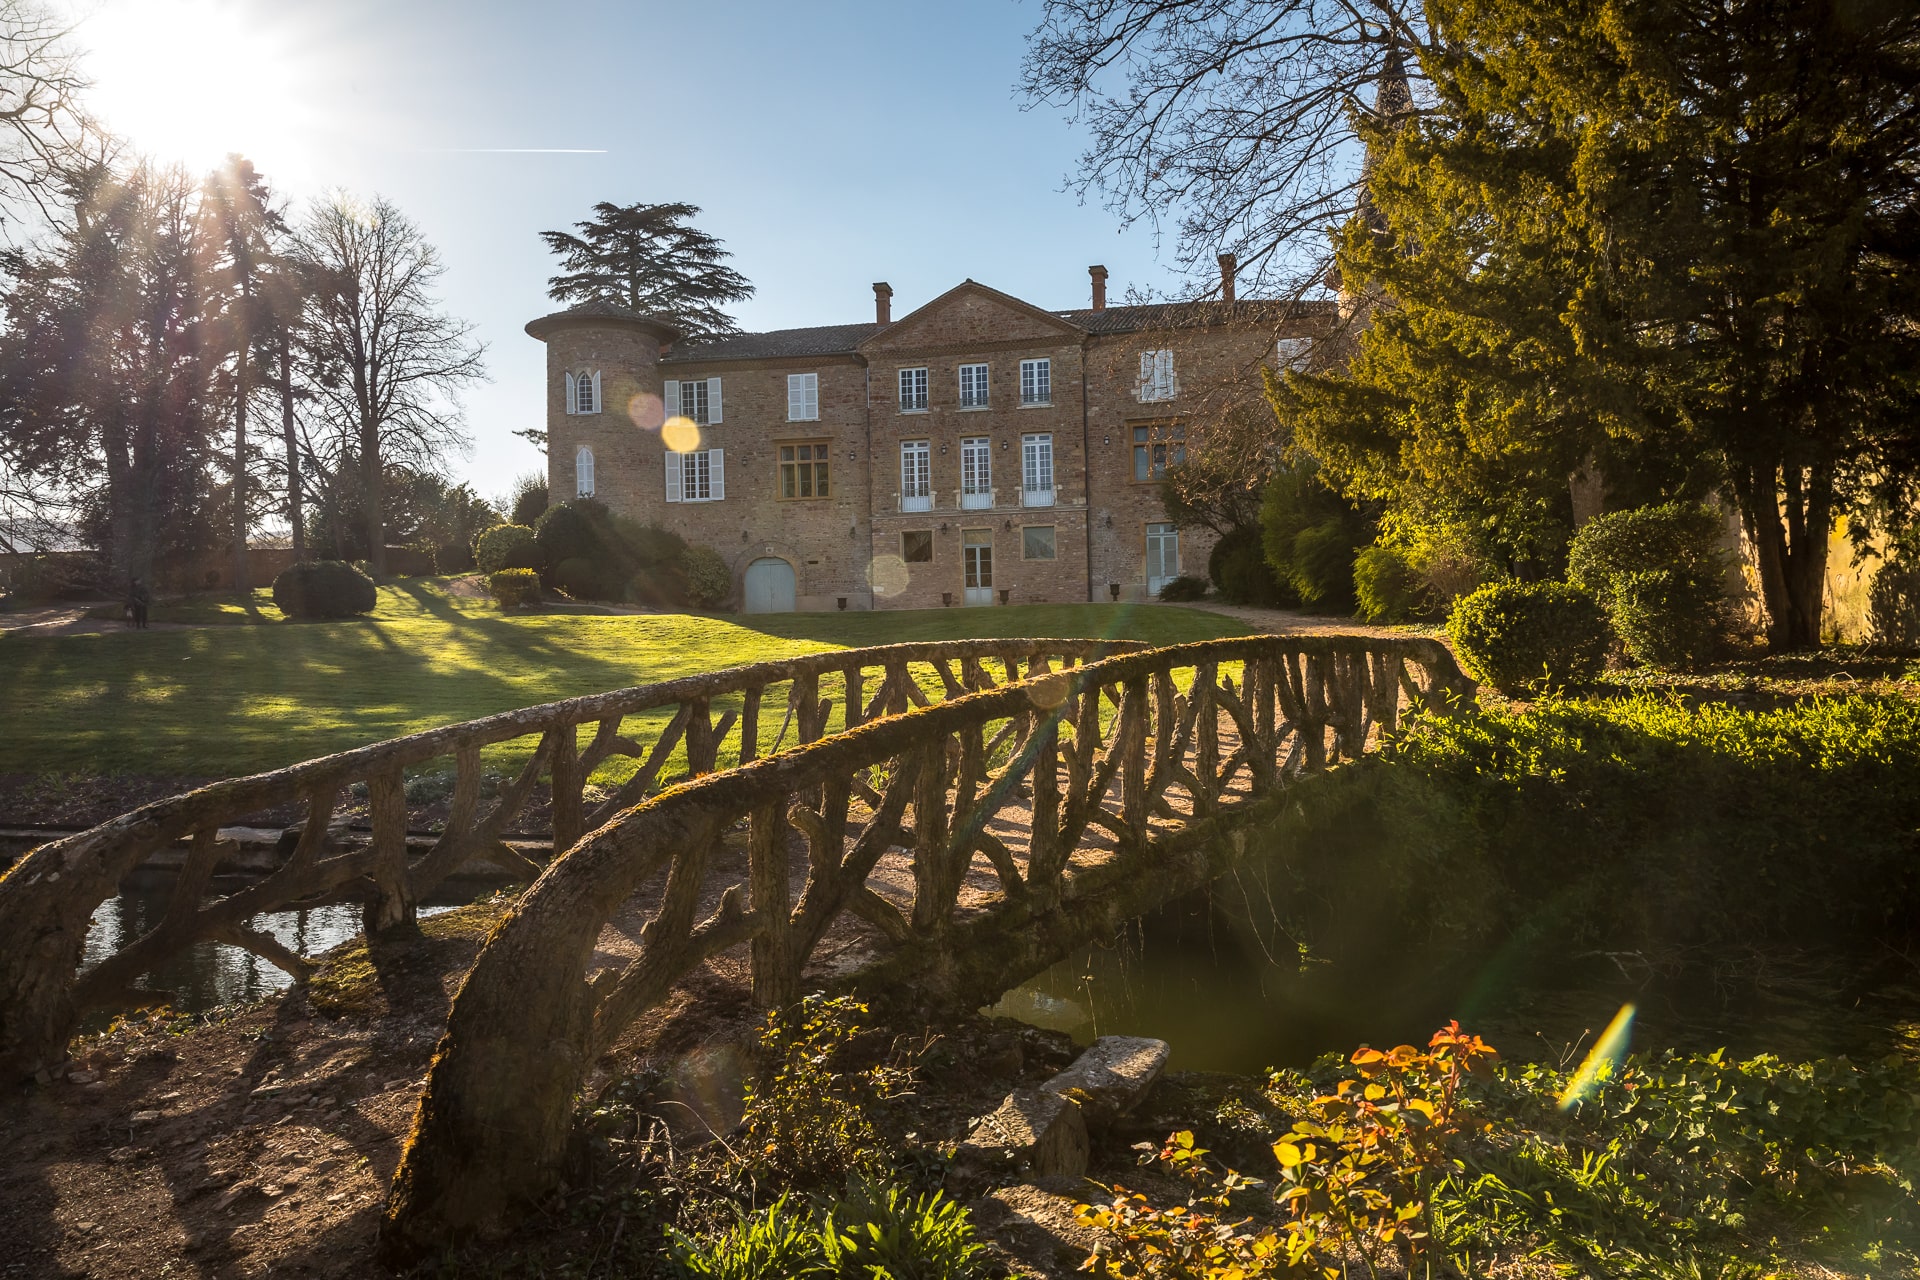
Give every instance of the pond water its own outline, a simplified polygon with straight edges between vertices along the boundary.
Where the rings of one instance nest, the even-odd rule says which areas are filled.
[[[175,992],[174,1008],[197,1012],[225,1004],[255,1000],[292,984],[288,974],[241,948],[206,940],[191,946],[135,982],[141,988]],[[92,916],[82,969],[96,964],[158,923],[173,889],[174,875],[168,871],[137,871],[121,883],[119,895],[104,901]],[[248,923],[305,957],[320,954],[362,933],[360,905],[349,903],[263,913]],[[485,897],[492,885],[451,881],[419,907],[424,917]],[[207,901],[215,900],[251,882],[246,878],[216,879]]]
[[[1383,923],[1351,922],[1339,962],[1302,958],[1256,881],[1244,886],[1230,878],[1128,925],[1112,944],[1087,948],[1011,991],[988,1012],[1067,1033],[1083,1044],[1104,1033],[1150,1036],[1169,1041],[1173,1069],[1257,1073],[1273,1067],[1304,1067],[1323,1054],[1426,1041],[1434,1030],[1454,1018],[1511,1057],[1558,1062],[1583,1051],[1626,1003],[1636,1005],[1632,1049],[1704,1052],[1723,1047],[1742,1057],[1764,1052],[1813,1057],[1845,1053],[1860,1058],[1920,1050],[1913,992],[1897,985],[1857,987],[1819,959],[1776,954],[1764,982],[1727,977],[1750,966],[1742,957],[1726,957],[1714,972],[1653,971],[1628,956],[1567,955],[1545,968],[1497,950],[1478,959],[1446,960]],[[1535,945],[1526,954],[1551,956],[1551,948]]]

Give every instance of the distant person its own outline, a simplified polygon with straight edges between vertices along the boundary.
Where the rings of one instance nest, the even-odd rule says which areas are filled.
[[[128,597],[128,608],[131,625],[136,629],[147,629],[150,598],[148,590],[140,578],[134,577],[131,582]]]

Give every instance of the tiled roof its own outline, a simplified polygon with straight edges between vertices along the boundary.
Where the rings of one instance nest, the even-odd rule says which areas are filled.
[[[664,363],[852,354],[860,342],[883,327],[870,322],[866,323],[808,327],[757,333],[718,335],[676,343]]]
[[[579,304],[561,311],[549,314],[528,322],[524,330],[532,336],[542,339],[556,327],[576,321],[609,319],[641,322],[668,333],[680,333],[680,326],[669,317],[660,314],[640,312],[612,302],[597,300]]]
[[[1330,314],[1336,310],[1336,304],[1329,301],[1309,301],[1293,303],[1276,300],[1246,300],[1229,304],[1216,301],[1110,306],[1100,310],[1082,309],[1054,313],[1096,334],[1124,333],[1143,330],[1200,327],[1231,322],[1276,322],[1292,317],[1302,318]]]

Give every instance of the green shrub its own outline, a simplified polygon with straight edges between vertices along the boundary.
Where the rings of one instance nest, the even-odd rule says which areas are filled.
[[[536,521],[533,530],[545,563],[555,568],[569,560],[582,559],[598,561],[608,559],[612,551],[602,533],[603,528],[611,533],[610,517],[604,506],[589,498],[550,506]]]
[[[1487,585],[1456,602],[1446,626],[1467,671],[1510,697],[1591,682],[1602,669],[1609,643],[1605,618],[1592,595],[1573,585],[1551,582],[1506,582]]]
[[[549,506],[549,492],[545,480],[536,473],[530,473],[517,478],[512,496],[510,519],[513,524],[532,527]]]
[[[1353,565],[1356,546],[1352,526],[1344,520],[1333,520],[1302,530],[1295,538],[1290,564],[1289,581],[1303,602],[1327,612],[1351,612],[1355,607]]]
[[[479,571],[490,575],[511,569],[539,569],[543,563],[539,546],[532,529],[516,524],[503,524],[488,529],[477,538],[474,545],[474,561]]]
[[[1377,758],[1330,778],[1318,796],[1262,837],[1284,865],[1282,915],[1295,911],[1316,952],[1333,962],[1373,959],[1384,937],[1419,936],[1444,949],[1501,952],[1503,967],[1585,952],[1731,956],[1778,944],[1908,950],[1920,925],[1920,865],[1913,833],[1920,828],[1920,703],[1896,698],[1819,699],[1755,713],[1713,702],[1695,707],[1650,695],[1631,699],[1543,700],[1525,709],[1421,717]]]
[[[917,1196],[896,1185],[859,1179],[842,1198],[820,1211],[786,1194],[758,1213],[742,1212],[733,1226],[712,1234],[689,1236],[670,1226],[667,1231],[671,1253],[686,1274],[708,1280],[771,1280],[805,1276],[843,1280],[964,1280],[989,1274],[984,1246],[975,1241],[968,1211],[939,1192]]]
[[[1686,667],[1708,658],[1726,630],[1726,579],[1729,557],[1722,545],[1722,521],[1710,507],[1673,502],[1601,515],[1577,531],[1569,548],[1568,579],[1592,593],[1606,612],[1623,647],[1634,662],[1659,667]]]
[[[1206,579],[1188,575],[1180,575],[1165,583],[1158,594],[1158,598],[1164,602],[1186,602],[1202,600],[1206,596],[1209,584]]]
[[[489,593],[502,609],[538,602],[541,598],[541,583],[538,573],[530,568],[511,568],[498,571],[489,575],[487,582]]]
[[[1372,524],[1350,503],[1328,489],[1319,477],[1317,466],[1309,461],[1277,470],[1263,494],[1260,520],[1265,558],[1277,578],[1288,585],[1301,602],[1326,612],[1351,612],[1354,608],[1352,566],[1356,550],[1373,540]]]
[[[733,584],[731,569],[719,553],[704,545],[692,545],[687,548],[682,558],[688,600],[697,608],[714,609],[723,605],[732,596]]]
[[[1404,623],[1427,610],[1427,596],[1423,576],[1406,554],[1398,548],[1376,544],[1363,549],[1354,560],[1355,593],[1361,615],[1370,622]]]
[[[1908,530],[1887,549],[1887,554],[1869,589],[1869,615],[1870,637],[1874,643],[1903,648],[1920,647],[1920,530]]]
[[[298,618],[335,618],[373,612],[377,603],[377,592],[373,580],[350,564],[339,561],[304,561],[288,566],[272,582],[272,597],[277,608],[286,616]]]
[[[470,546],[463,544],[452,544],[436,547],[433,552],[434,568],[437,573],[444,575],[458,574],[472,571],[475,566],[474,554]]]
[[[1266,559],[1260,529],[1250,526],[1235,529],[1218,539],[1209,557],[1209,577],[1227,603],[1263,607],[1283,607],[1298,603],[1297,598],[1276,575]]]
[[[615,517],[612,524],[622,546],[640,568],[679,565],[689,545],[680,535],[658,524],[643,524]]]
[[[616,601],[624,597],[625,585],[612,568],[603,562],[581,557],[574,557],[560,562],[552,571],[550,577],[553,585],[577,600]]]

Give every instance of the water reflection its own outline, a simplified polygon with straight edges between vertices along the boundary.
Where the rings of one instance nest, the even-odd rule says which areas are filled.
[[[1146,1035],[1170,1042],[1174,1069],[1255,1072],[1277,1066],[1304,1066],[1323,1053],[1350,1051],[1362,1042],[1378,1045],[1425,1041],[1463,996],[1462,975],[1447,975],[1405,948],[1383,948],[1377,965],[1306,963],[1263,907],[1204,892],[1175,902],[1128,926],[1114,945],[1089,947],[1009,992],[989,1012],[1069,1034],[1082,1044],[1104,1034]]]
[[[255,1000],[292,984],[288,974],[241,948],[205,940],[181,951],[134,982],[139,988],[175,992],[174,1008],[198,1012],[223,1004]],[[176,879],[168,871],[137,871],[122,882],[118,895],[103,902],[93,913],[81,969],[91,968],[156,925],[163,915]],[[337,904],[314,908],[263,913],[248,922],[252,928],[268,934],[302,956],[317,955],[362,933],[358,904]],[[477,884],[457,883],[440,888],[420,909],[420,916],[432,915],[483,897],[491,887]],[[206,900],[211,902],[251,883],[248,878],[216,879]]]

